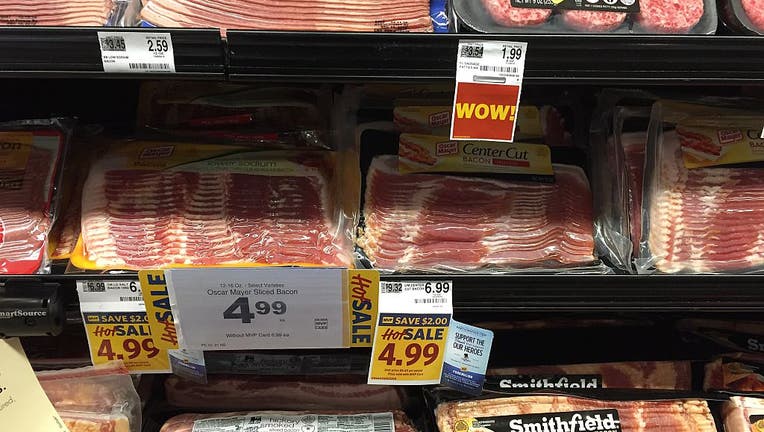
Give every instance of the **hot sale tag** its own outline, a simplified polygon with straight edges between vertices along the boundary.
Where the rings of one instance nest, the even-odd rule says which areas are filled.
[[[170,371],[167,351],[159,348],[152,333],[143,299],[139,282],[134,280],[115,281],[111,280],[100,281],[96,280],[77,281],[77,286],[81,310],[90,348],[93,364],[97,365],[120,359],[132,373],[164,373]]]
[[[494,41],[460,41],[458,52],[455,96],[452,117],[451,140],[484,140],[513,142],[515,127],[524,71],[527,43]]]
[[[446,341],[452,313],[451,293],[452,281],[407,281],[403,282],[380,282],[379,303],[379,314],[375,330],[368,384],[422,385],[439,383],[443,366]]]

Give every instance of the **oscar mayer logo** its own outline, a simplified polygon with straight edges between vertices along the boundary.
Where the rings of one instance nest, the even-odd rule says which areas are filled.
[[[466,139],[512,141],[514,134],[515,123],[519,98],[519,87],[511,85],[502,85],[458,82],[457,86],[453,112],[452,133],[452,139]]]

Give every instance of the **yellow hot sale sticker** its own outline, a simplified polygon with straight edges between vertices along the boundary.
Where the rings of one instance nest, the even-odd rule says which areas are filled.
[[[376,329],[369,383],[374,384],[396,383],[401,384],[423,384],[439,382],[442,370],[446,339],[451,318],[450,314],[418,314],[380,313]]]
[[[122,360],[128,369],[134,372],[161,370],[166,360],[159,356],[161,351],[155,346],[145,312],[102,312],[98,313],[83,313],[90,344],[91,354],[94,364],[101,364],[116,360]]]

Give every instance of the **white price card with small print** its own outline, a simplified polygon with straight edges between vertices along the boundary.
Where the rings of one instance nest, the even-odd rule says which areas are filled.
[[[458,46],[456,72],[456,84],[451,129],[451,140],[502,141],[513,142],[521,91],[528,45],[524,42],[461,40]]]
[[[312,348],[342,348],[344,344],[346,302],[343,298],[346,269],[295,268],[278,268],[171,269],[165,272],[170,301],[178,333],[178,344],[182,349],[203,350],[285,349]]]
[[[102,31],[98,33],[99,45],[101,52],[104,71],[108,73],[176,73],[175,60],[171,34],[164,32],[128,32]]]

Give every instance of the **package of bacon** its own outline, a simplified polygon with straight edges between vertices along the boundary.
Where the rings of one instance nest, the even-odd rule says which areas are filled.
[[[73,119],[54,119],[26,120],[0,123],[0,201],[3,205],[0,209],[0,274],[25,274],[44,273],[49,271],[47,251],[48,236],[56,214],[61,167],[73,124]]]
[[[46,394],[71,432],[107,431],[112,432],[141,432],[141,403],[130,375],[121,362],[113,362],[102,366],[54,371],[38,372],[37,376]]]
[[[718,391],[739,394],[759,395],[764,397],[764,354],[760,355],[740,353],[721,356],[706,365],[705,370],[704,389],[708,391]]]

